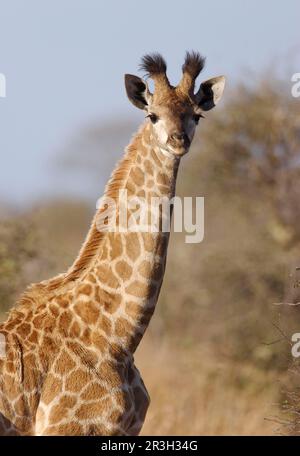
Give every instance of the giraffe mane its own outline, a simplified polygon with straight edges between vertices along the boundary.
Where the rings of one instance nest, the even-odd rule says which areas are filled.
[[[18,306],[27,305],[36,299],[41,299],[41,295],[49,298],[49,292],[55,295],[60,292],[62,288],[75,281],[84,273],[88,270],[92,262],[102,245],[106,232],[98,230],[96,222],[97,217],[101,208],[98,209],[94,217],[89,231],[76,259],[71,267],[67,271],[52,278],[29,286],[21,296],[17,302]],[[133,162],[136,156],[137,148],[132,140],[131,143],[127,146],[125,155],[117,164],[105,188],[104,196],[114,199],[118,198],[120,189],[126,185],[127,179]],[[135,136],[135,139],[140,138],[143,125]]]

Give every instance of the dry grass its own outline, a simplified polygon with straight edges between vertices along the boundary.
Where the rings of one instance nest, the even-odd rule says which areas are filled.
[[[218,355],[205,346],[201,350],[185,349],[178,346],[173,346],[169,343],[158,344],[150,334],[145,337],[137,354],[136,361],[151,397],[151,403],[142,432],[143,435],[274,435],[277,431],[278,425],[272,421],[271,416],[280,416],[280,410],[276,404],[280,402],[279,374],[274,371],[262,371],[250,365],[233,362],[226,359],[219,359]]]

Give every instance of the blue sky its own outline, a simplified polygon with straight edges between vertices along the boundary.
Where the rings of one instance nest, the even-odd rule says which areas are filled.
[[[127,101],[123,85],[124,72],[136,73],[140,57],[146,52],[159,51],[167,58],[170,80],[176,82],[179,77],[184,54],[187,49],[195,49],[207,56],[207,65],[202,78],[224,73],[232,85],[240,78],[251,78],[269,65],[279,66],[287,74],[300,71],[300,51],[299,28],[300,5],[298,0],[275,1],[267,0],[227,0],[211,2],[199,0],[172,1],[168,0],[143,2],[135,0],[118,1],[84,0],[0,0],[0,73],[5,74],[7,82],[7,97],[0,100],[0,201],[8,200],[20,204],[55,193],[58,184],[51,165],[65,145],[86,125],[107,122],[114,118],[118,120],[139,115]],[[99,176],[101,172],[101,157],[99,157]],[[60,191],[64,190],[60,179]]]

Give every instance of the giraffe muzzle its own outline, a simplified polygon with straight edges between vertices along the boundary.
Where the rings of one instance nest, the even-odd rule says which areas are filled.
[[[173,134],[169,136],[168,143],[169,146],[176,150],[186,152],[187,150],[190,146],[191,142],[189,138],[186,133],[173,133]]]

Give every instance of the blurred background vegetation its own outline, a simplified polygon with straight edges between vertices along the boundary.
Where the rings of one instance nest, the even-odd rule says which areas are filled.
[[[277,431],[299,433],[299,426],[292,426],[289,391],[295,391],[297,377],[289,370],[292,364],[290,340],[292,333],[300,331],[300,315],[297,307],[274,304],[298,301],[295,268],[300,265],[300,124],[299,101],[292,98],[288,87],[279,80],[270,80],[262,76],[258,81],[236,87],[221,106],[201,123],[190,154],[183,160],[178,179],[178,194],[182,196],[205,196],[205,240],[199,244],[185,244],[183,234],[172,234],[166,276],[157,308],[149,329],[137,352],[137,362],[152,397],[152,402],[143,431],[147,434],[271,434]],[[43,201],[21,212],[3,205],[0,223],[0,310],[3,318],[27,284],[47,278],[67,268],[75,257],[87,231],[95,206],[86,201],[75,201],[63,196],[54,200]],[[137,126],[133,121],[119,121],[100,127],[92,125],[82,131],[62,153],[57,167],[65,178],[86,180],[94,189],[94,201],[99,195],[98,175],[108,174],[120,152]]]

